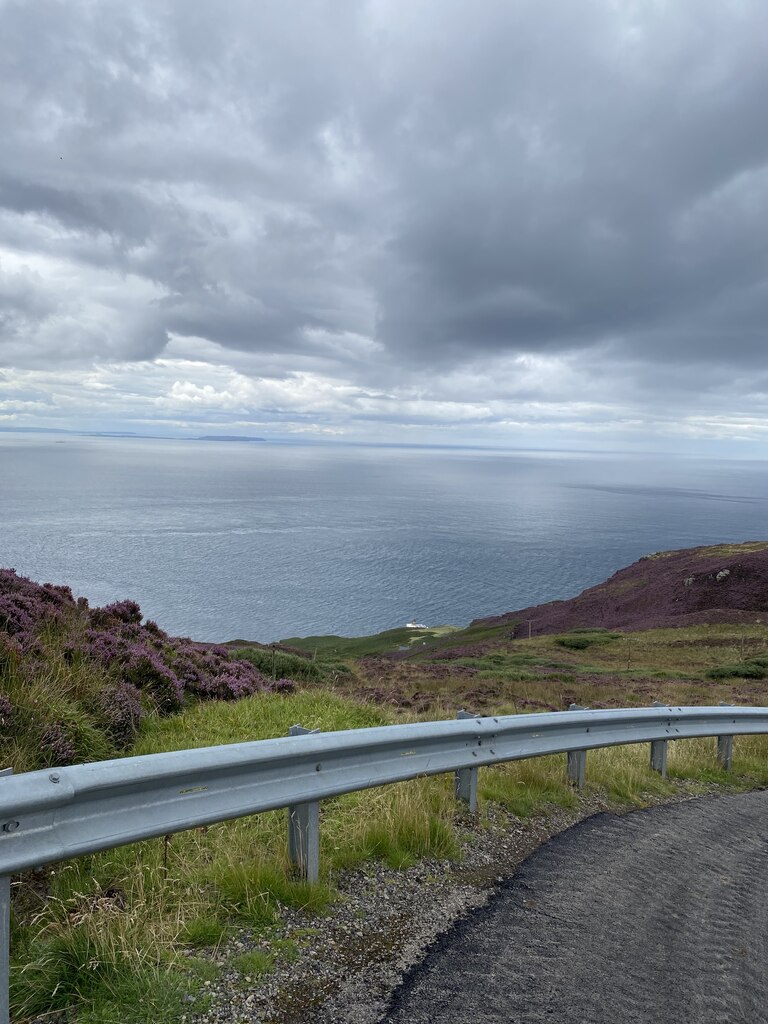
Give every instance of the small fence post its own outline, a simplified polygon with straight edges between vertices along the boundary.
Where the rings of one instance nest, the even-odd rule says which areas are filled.
[[[311,801],[288,806],[288,837],[289,859],[296,869],[300,877],[309,882],[316,882],[319,877],[319,801]],[[308,730],[297,724],[289,728],[289,736],[317,734],[320,730]]]
[[[732,770],[733,755],[733,735],[719,735],[717,738],[717,758],[724,771],[729,772]],[[719,706],[724,707],[730,706],[727,702],[721,701]]]
[[[571,751],[567,752],[567,777],[569,782],[578,788],[583,788],[585,784],[586,760],[587,753],[585,749],[580,751]],[[569,711],[575,711],[588,710],[586,707],[573,703],[568,708]]]
[[[474,767],[456,769],[454,778],[456,799],[466,805],[469,812],[474,814],[477,810],[478,768]],[[461,720],[477,718],[477,716],[462,709],[457,714],[457,719]]]
[[[668,741],[663,739],[651,741],[650,748],[650,769],[657,772],[665,779],[667,778],[667,761]],[[652,706],[656,708],[668,707],[660,702],[654,702]]]
[[[10,876],[0,876],[0,1024],[9,1024],[10,1020],[9,1000],[10,968]],[[13,774],[13,768],[0,769],[0,777]],[[16,823],[7,822],[2,825],[3,831],[10,831],[9,826],[13,827]]]

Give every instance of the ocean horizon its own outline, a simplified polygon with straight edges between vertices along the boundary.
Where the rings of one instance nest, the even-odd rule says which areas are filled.
[[[137,599],[145,615],[170,633],[211,641],[244,639],[268,642],[293,636],[320,634],[363,635],[415,621],[465,626],[471,619],[572,596],[643,555],[658,550],[764,538],[768,495],[767,462],[653,454],[469,447],[237,441],[3,432],[0,441],[2,517],[0,564],[39,581],[65,584],[95,605],[125,598]]]

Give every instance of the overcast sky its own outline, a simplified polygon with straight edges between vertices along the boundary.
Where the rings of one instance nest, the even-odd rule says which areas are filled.
[[[718,445],[768,455],[768,4],[758,0],[172,0],[0,0],[0,425],[190,434],[213,433],[508,445],[718,450]]]

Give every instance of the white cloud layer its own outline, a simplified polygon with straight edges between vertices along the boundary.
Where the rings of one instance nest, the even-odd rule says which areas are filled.
[[[762,128],[768,93],[768,8],[759,0],[702,0],[697,5],[523,0],[468,5],[458,0],[318,0],[270,5],[204,0],[93,4],[84,0],[0,1],[0,132],[0,425],[193,434],[215,432],[376,440],[609,447],[729,442],[753,453],[768,452],[768,253],[764,227],[768,206],[768,138]]]

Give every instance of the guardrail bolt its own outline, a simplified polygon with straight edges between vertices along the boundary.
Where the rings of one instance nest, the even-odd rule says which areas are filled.
[[[60,775],[56,773],[51,773],[49,776],[49,780],[53,783],[59,783],[60,781]]]

